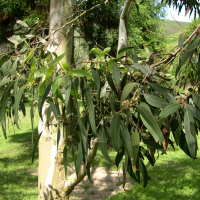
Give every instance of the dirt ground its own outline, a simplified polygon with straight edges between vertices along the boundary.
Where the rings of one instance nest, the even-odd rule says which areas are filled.
[[[87,175],[84,179],[79,185],[75,187],[74,191],[72,192],[70,196],[70,200],[98,200],[107,197],[108,200],[110,196],[116,195],[117,193],[124,192],[123,187],[122,180],[123,182],[123,175],[122,170],[118,171],[111,171],[107,169],[104,167],[95,167],[91,169],[91,175],[93,183],[93,184],[89,181]],[[126,190],[132,186],[131,181],[127,176],[127,178],[125,188]]]

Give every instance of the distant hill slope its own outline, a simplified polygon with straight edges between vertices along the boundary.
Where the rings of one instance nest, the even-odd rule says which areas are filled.
[[[180,33],[184,28],[184,27],[189,26],[190,22],[179,22],[177,23],[176,21],[168,20],[164,20],[166,24],[165,29],[167,30],[163,33],[166,35],[171,35],[176,33]]]

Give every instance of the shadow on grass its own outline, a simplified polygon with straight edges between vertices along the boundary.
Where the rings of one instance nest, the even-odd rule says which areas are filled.
[[[188,157],[184,158],[180,158],[175,160],[164,159],[161,163],[157,164],[153,167],[148,167],[148,173],[151,179],[148,184],[148,186],[144,189],[142,186],[135,182],[133,182],[134,186],[127,191],[110,198],[103,198],[106,199],[119,200],[123,199],[130,200],[128,199],[147,200],[161,200],[159,199],[166,200],[190,200],[188,199],[199,200],[200,198],[200,176],[199,172],[200,160],[193,161]],[[165,159],[168,156],[166,155]]]
[[[35,156],[36,160],[33,165],[31,160],[33,147],[31,144],[31,139],[32,131],[23,133],[15,134],[8,134],[8,138],[7,142],[1,135],[0,139],[4,140],[2,142],[3,146],[0,153],[0,199],[5,200],[16,200],[29,199],[29,200],[33,199],[37,199],[37,180],[38,178],[36,174],[38,159],[38,151]],[[37,127],[34,130],[34,137],[37,137]]]

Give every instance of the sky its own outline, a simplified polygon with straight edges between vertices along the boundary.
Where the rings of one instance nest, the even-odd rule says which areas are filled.
[[[168,7],[168,17],[165,17],[170,20],[174,20],[173,17],[174,17],[176,21],[190,22],[194,19],[194,15],[192,14],[190,18],[189,16],[189,12],[186,17],[185,14],[185,8],[182,8],[181,12],[178,16],[178,10],[173,9],[173,7],[172,5],[169,9]]]

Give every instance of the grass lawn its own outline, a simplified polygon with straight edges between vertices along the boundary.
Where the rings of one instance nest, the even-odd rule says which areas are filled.
[[[26,117],[23,117],[21,113],[19,114],[20,120],[19,127],[20,125],[20,130],[15,127],[15,134],[12,126],[10,122],[7,134],[8,140],[5,140],[2,130],[0,130],[0,139],[1,143],[0,148],[0,200],[36,200],[38,192],[37,185],[37,178],[36,173],[38,164],[37,153],[35,161],[32,165],[31,160],[32,152],[31,137],[32,131],[31,127],[30,114],[30,107],[28,107],[26,111]],[[34,137],[38,136],[37,135],[37,126],[39,118],[37,114],[36,114],[34,126]]]
[[[170,148],[166,156],[161,154],[154,167],[150,166],[147,162],[148,167],[148,171],[151,179],[146,189],[137,183],[133,181],[133,187],[127,191],[119,194],[113,197],[108,197],[103,200],[113,199],[118,200],[125,199],[150,200],[187,200],[191,199],[200,200],[200,177],[199,170],[200,162],[199,158],[194,161],[188,157],[177,147],[175,152]],[[34,164],[31,164],[32,147],[31,144],[31,124],[29,114],[30,107],[27,108],[27,115],[24,119],[20,114],[21,123],[20,121],[20,131],[16,127],[14,135],[13,127],[9,126],[8,136],[8,140],[5,140],[2,131],[0,131],[0,138],[1,142],[0,151],[0,200],[37,200],[38,189],[37,188],[37,168],[38,162],[37,155]],[[106,166],[113,170],[117,168],[108,163],[102,156],[100,151],[98,151],[94,161],[93,166]],[[35,127],[34,132],[36,138],[37,135],[37,128],[39,117],[36,115],[34,127]],[[115,154],[111,149],[110,156],[114,161]]]

